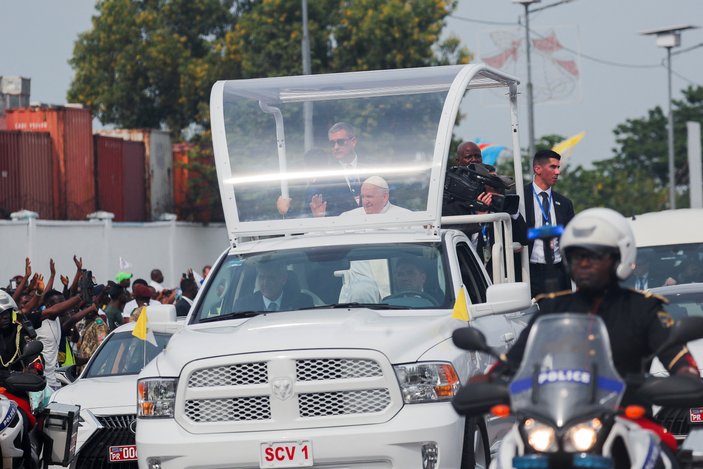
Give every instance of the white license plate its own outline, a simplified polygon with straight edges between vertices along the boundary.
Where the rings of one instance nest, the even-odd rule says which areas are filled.
[[[136,461],[137,459],[137,450],[136,445],[126,445],[122,446],[110,446],[108,452],[109,452],[108,457],[109,462]]]
[[[703,423],[703,408],[690,408],[689,411],[690,422],[693,423]]]
[[[260,448],[260,468],[280,468],[303,467],[309,467],[313,466],[312,444],[310,440],[300,440],[302,441],[290,442],[261,443]]]

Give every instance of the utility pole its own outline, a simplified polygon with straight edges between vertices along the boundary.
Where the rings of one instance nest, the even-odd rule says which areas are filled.
[[[671,48],[680,46],[681,42],[681,31],[696,28],[696,26],[688,25],[681,25],[670,27],[644,31],[639,34],[646,35],[656,35],[656,46],[666,48],[667,52],[667,79],[668,101],[668,123],[667,127],[668,139],[668,161],[669,183],[669,209],[676,209],[674,150],[674,126],[672,104],[672,85]]]
[[[531,68],[531,45],[529,19],[529,7],[534,3],[540,2],[540,0],[513,0],[513,3],[518,3],[524,5],[525,19],[525,42],[526,50],[527,72],[527,81],[526,85],[527,95],[527,107],[528,129],[528,148],[530,158],[534,156],[535,152],[534,110],[533,86]]]

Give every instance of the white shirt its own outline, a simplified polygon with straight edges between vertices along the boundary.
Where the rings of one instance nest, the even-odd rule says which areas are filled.
[[[270,304],[275,302],[277,306],[276,310],[281,310],[282,292],[276,300],[271,300],[262,294],[263,302],[264,300],[264,305],[266,310],[269,310],[269,306]]]
[[[150,280],[149,282],[149,286],[153,287],[156,291],[157,292],[159,292],[163,290],[164,288],[164,286],[160,283],[153,280]]]
[[[134,299],[126,303],[122,313],[123,318],[130,318],[131,314],[136,307],[137,309],[137,301]],[[153,299],[149,301],[149,305],[158,305],[162,304],[158,301]]]
[[[403,213],[408,213],[412,211],[402,207],[396,206],[388,202],[384,207],[379,214],[370,214],[375,215],[386,214],[395,215]],[[341,213],[340,216],[354,216],[367,215],[363,206],[358,208],[346,211]]]
[[[541,193],[546,192],[550,201],[550,210],[549,212],[550,224],[556,224],[554,202],[552,198],[552,192],[551,187],[546,190],[542,189],[533,182],[532,185],[534,202],[533,206],[535,223],[535,227],[543,226],[542,201]],[[530,263],[542,264],[546,263],[544,255],[544,241],[537,238],[534,242],[533,249],[530,258]],[[552,239],[552,245],[554,252],[554,263],[558,263],[562,261],[559,249],[559,239]]]
[[[41,326],[36,331],[38,340],[42,341],[43,347],[42,355],[45,363],[44,374],[48,385],[53,389],[58,389],[60,385],[55,375],[55,370],[57,366],[57,362],[61,335],[61,325],[59,319],[46,319],[42,321]]]

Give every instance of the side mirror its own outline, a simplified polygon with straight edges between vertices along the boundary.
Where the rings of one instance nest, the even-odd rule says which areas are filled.
[[[76,370],[76,364],[57,368],[55,373],[58,381],[63,385],[67,385],[73,383],[77,379]]]
[[[464,327],[455,330],[452,335],[452,341],[457,347],[464,350],[484,352],[493,356],[496,356],[495,352],[489,347],[485,336],[479,329],[471,327]]]
[[[35,356],[38,356],[43,350],[43,343],[38,340],[33,340],[26,345],[24,350],[22,354],[19,358],[22,360]]]
[[[464,385],[452,400],[452,406],[458,414],[469,417],[474,416],[480,416],[488,413],[494,405],[509,404],[510,400],[508,390],[506,384],[486,383],[477,383]]]
[[[474,304],[469,306],[470,318],[475,319],[486,316],[510,313],[525,310],[531,307],[532,302],[529,285],[523,282],[499,284],[489,286],[487,290],[487,299],[486,303]]]

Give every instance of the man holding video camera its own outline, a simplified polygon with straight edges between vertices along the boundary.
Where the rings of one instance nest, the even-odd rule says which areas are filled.
[[[454,166],[448,169],[444,189],[442,215],[447,216],[488,213],[493,212],[504,212],[510,214],[512,219],[513,239],[523,245],[527,244],[525,219],[518,213],[519,196],[507,192],[515,185],[512,178],[497,175],[494,167],[473,162],[466,166]],[[491,247],[494,243],[493,224],[467,224],[454,227],[465,233],[471,240],[479,255],[490,273],[492,269],[490,265]],[[476,145],[470,146],[463,144],[458,148],[474,149],[481,153]],[[519,279],[520,269],[516,267],[516,275]],[[457,156],[458,162],[462,161],[458,151]],[[516,255],[516,262],[520,258]]]

